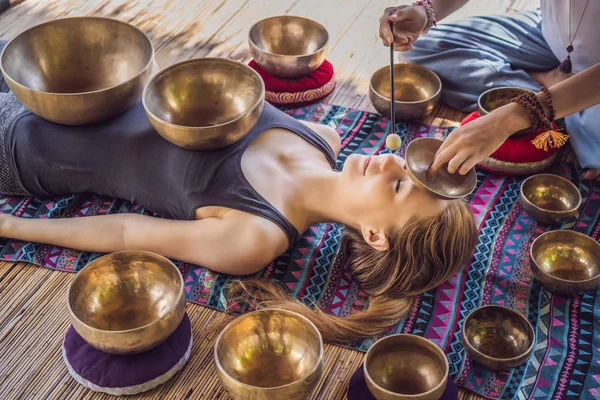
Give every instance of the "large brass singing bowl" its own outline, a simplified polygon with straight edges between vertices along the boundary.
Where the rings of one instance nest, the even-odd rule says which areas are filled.
[[[537,221],[546,224],[557,224],[566,221],[575,215],[581,205],[582,199],[581,195],[577,187],[573,183],[566,179],[557,175],[551,174],[538,174],[527,178],[521,183],[519,199],[525,211]]]
[[[600,282],[600,243],[593,239],[581,233],[569,230],[557,230],[544,233],[533,242],[530,249],[531,269],[536,279],[549,291],[569,295],[579,294],[597,287]]]
[[[116,354],[129,354],[143,352],[163,342],[178,327],[184,315],[186,301],[183,278],[174,264],[164,257],[152,253],[140,251],[122,251],[106,255],[91,262],[76,275],[69,286],[67,303],[71,322],[76,330],[87,343],[104,352]]]
[[[203,58],[184,61],[165,68],[152,78],[144,90],[142,98],[146,113],[151,123],[160,135],[170,142],[180,147],[191,150],[213,150],[228,146],[238,141],[248,133],[257,121],[263,109],[265,90],[263,81],[256,71],[240,62],[219,58]]]
[[[34,114],[54,122],[69,125],[81,125],[109,119],[125,111],[137,101],[151,73],[154,52],[152,44],[148,37],[138,29],[124,22],[108,18],[90,17],[75,17],[50,21],[26,30],[9,42],[0,56],[0,69],[8,85],[20,101]]]
[[[261,68],[273,75],[284,78],[295,78],[307,75],[319,68],[325,59],[327,52],[329,37],[327,30],[320,24],[312,20],[297,16],[282,15],[267,18],[257,22],[252,26],[249,32],[249,46],[253,59],[259,64]]]
[[[426,174],[431,164],[433,163],[435,154],[438,149],[442,145],[443,141],[435,138],[417,138],[410,142],[406,151],[406,169],[414,184],[440,198],[448,200],[463,198],[470,194],[475,189],[477,181],[475,170],[471,169],[466,175],[454,174],[450,174],[447,170],[447,163],[440,169],[436,177],[432,181],[427,181]]]
[[[439,101],[442,85],[440,78],[432,71],[422,66],[415,64],[394,64],[394,77],[395,119],[404,121],[424,118],[431,113]],[[371,77],[369,91],[369,97],[374,107],[384,116],[390,117],[391,99],[390,74],[390,66],[385,66],[376,71]]]
[[[264,309],[240,316],[223,329],[217,338],[214,349],[214,356],[218,378],[234,399],[254,400],[305,399],[309,396],[322,374],[324,354],[322,338],[318,330],[308,319],[294,312],[278,309]]]
[[[386,337],[373,344],[367,353],[363,366],[367,385],[369,390],[377,400],[436,400],[440,398],[446,387],[449,369],[449,365],[445,355],[439,347],[427,339],[412,334],[399,334]]]
[[[533,349],[535,342],[535,335],[533,327],[525,317],[515,311],[505,307],[494,305],[487,305],[479,308],[471,312],[464,321],[462,329],[462,339],[465,350],[472,359],[487,368],[493,370],[501,370],[518,366],[527,361]]]

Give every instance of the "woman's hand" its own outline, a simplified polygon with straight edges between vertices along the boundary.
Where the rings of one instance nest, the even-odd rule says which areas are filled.
[[[600,181],[600,168],[590,168],[585,172],[583,178],[587,180],[591,180]]]
[[[383,15],[380,19],[380,24],[379,35],[385,46],[389,46],[393,41],[395,50],[400,51],[406,51],[412,49],[412,44],[421,34],[427,23],[427,16],[424,7],[418,6],[414,7],[405,5],[401,6],[386,8]],[[394,28],[393,33],[389,22],[393,23]]]
[[[529,120],[521,108],[515,102],[498,109],[487,115],[479,118],[453,131],[448,137],[436,153],[434,160],[427,173],[427,179],[432,180],[445,163],[448,163],[448,172],[452,174],[457,173],[464,175],[477,164],[497,150],[504,141],[514,133],[529,126]]]

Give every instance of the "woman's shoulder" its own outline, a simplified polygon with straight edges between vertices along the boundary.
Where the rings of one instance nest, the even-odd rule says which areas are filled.
[[[341,145],[341,140],[340,136],[336,130],[328,126],[314,123],[306,121],[300,121],[307,126],[323,139],[326,141],[333,151],[336,157],[340,151]]]

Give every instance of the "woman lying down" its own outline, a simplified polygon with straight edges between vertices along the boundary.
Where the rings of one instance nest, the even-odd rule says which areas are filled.
[[[0,83],[0,194],[44,197],[89,192],[130,200],[160,214],[167,219],[135,214],[123,214],[57,219],[25,219],[7,215],[0,215],[0,236],[95,252],[113,252],[123,250],[145,250],[228,274],[243,275],[255,273],[289,248],[310,225],[329,220],[346,225],[344,246],[356,280],[371,297],[369,310],[342,318],[313,311],[292,299],[283,289],[271,282],[257,281],[247,283],[267,305],[294,310],[312,319],[328,342],[347,343],[382,332],[402,317],[409,309],[412,297],[438,286],[455,274],[467,261],[474,247],[477,233],[472,214],[465,202],[439,200],[413,185],[404,168],[404,159],[394,155],[365,156],[350,155],[341,172],[336,171],[336,158],[340,148],[340,136],[331,128],[297,121],[266,103],[258,122],[245,138],[226,149],[208,152],[187,151],[170,144],[153,130],[140,103],[113,120],[84,127],[70,127],[51,123],[28,112],[8,89],[4,81]]]

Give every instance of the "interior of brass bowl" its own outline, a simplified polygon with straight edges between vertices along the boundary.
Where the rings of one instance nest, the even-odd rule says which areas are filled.
[[[423,394],[439,389],[441,385],[445,385],[449,367],[447,360],[442,350],[433,343],[421,337],[407,334],[388,336],[376,342],[369,350],[364,364],[365,376],[380,389],[396,394],[413,395]]]
[[[473,348],[478,354],[497,361],[504,361],[521,357],[532,350],[535,339],[533,328],[526,318],[513,310],[501,306],[492,305],[479,308],[470,313],[464,323],[463,332],[463,337],[467,342],[465,349]]]
[[[589,237],[581,233],[569,230],[557,230],[545,233],[536,239],[531,247],[531,255],[538,268],[547,275],[557,280],[569,282],[583,282],[600,277],[600,243]]]
[[[256,108],[257,104],[263,101],[264,95],[264,87],[260,76],[250,68],[236,61],[216,58],[203,58],[183,62],[164,69],[149,82],[143,94],[143,99],[146,110],[162,121],[178,126],[206,128],[222,125],[235,121]]]
[[[447,164],[442,167],[435,178],[431,181],[427,181],[426,174],[430,166],[433,162],[435,154],[444,141],[432,138],[417,138],[410,142],[406,151],[406,168],[413,181],[420,186],[428,190],[438,196],[447,199],[456,199],[464,197],[473,191],[477,183],[475,170],[471,169],[466,175],[454,174],[447,173]]]
[[[73,315],[82,323],[92,329],[112,332],[130,330],[146,326],[159,320],[177,306],[184,290],[183,280],[180,273],[173,264],[166,259],[148,252],[127,251],[113,253],[93,261],[78,273],[69,287],[68,304]]]
[[[327,30],[320,24],[315,21],[306,18],[295,16],[282,15],[268,18],[262,20],[253,25],[249,33],[249,39],[256,47],[265,52],[278,55],[295,56],[302,56],[309,55],[321,50],[327,45],[329,38]]]
[[[134,27],[121,21],[106,18],[88,17],[77,17],[54,20],[34,27],[20,34],[6,46],[0,61],[0,65],[4,73],[18,84],[40,92],[67,94],[78,94],[104,90],[124,83],[134,78],[150,67],[153,59],[153,50],[151,42],[144,34]]]
[[[301,380],[312,374],[321,364],[323,357],[323,346],[320,333],[312,323],[298,314],[289,311],[276,309],[265,309],[246,314],[232,321],[220,334],[215,344],[215,359],[218,369],[229,377],[242,384],[257,388],[274,388],[292,384]]]
[[[578,209],[581,204],[582,198],[580,192],[574,184],[565,178],[552,174],[538,174],[530,177],[523,181],[521,188],[521,192],[524,198],[530,205],[547,212],[556,213],[569,213]]]
[[[481,116],[488,114],[494,110],[510,103],[512,99],[526,92],[531,92],[530,90],[516,87],[500,87],[490,89],[481,94],[478,99],[478,109]]]
[[[439,95],[442,86],[440,78],[432,71],[422,66],[415,64],[394,64],[394,95],[395,103],[417,103],[427,101]],[[390,68],[388,66],[378,69],[372,76],[370,83],[372,90],[378,95],[384,98],[389,102],[391,99],[390,76]]]

